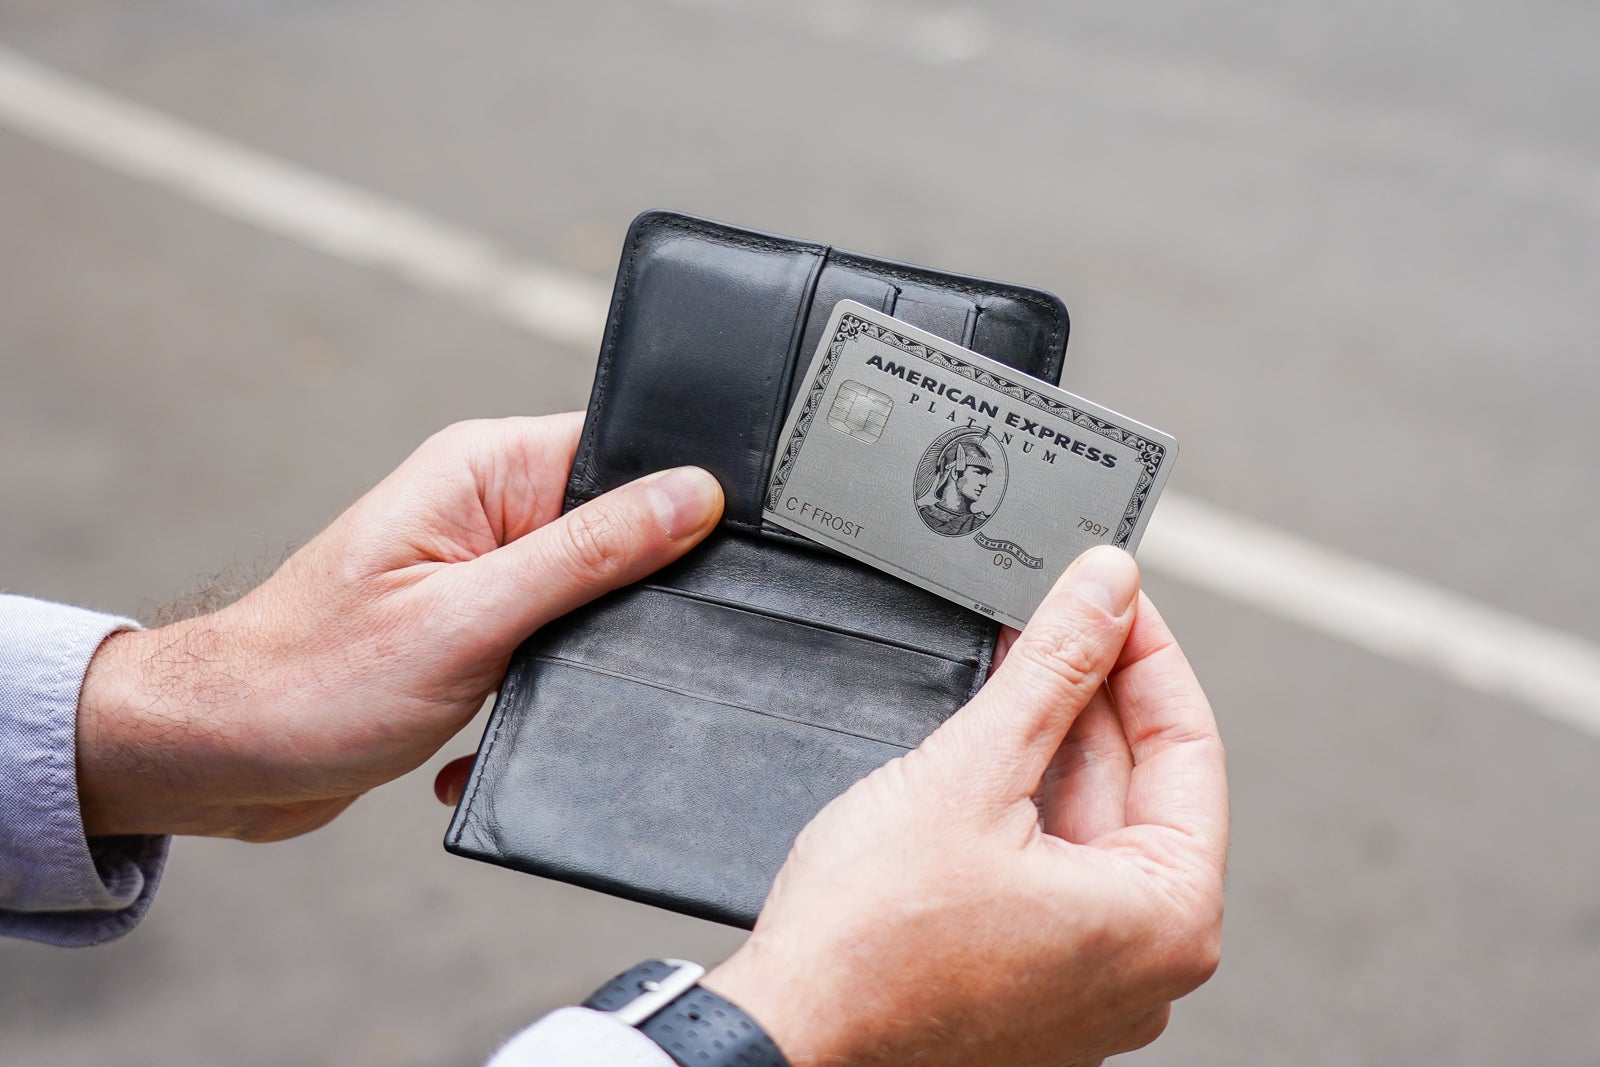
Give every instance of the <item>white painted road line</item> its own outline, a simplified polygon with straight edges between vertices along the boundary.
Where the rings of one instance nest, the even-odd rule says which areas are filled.
[[[126,175],[164,186],[223,214],[339,258],[399,276],[423,288],[446,293],[555,342],[582,351],[596,350],[610,296],[609,288],[583,276],[512,259],[484,238],[431,218],[413,208],[229,142],[170,117],[116,97],[0,46],[0,122],[22,133]]]
[[[1192,584],[1382,655],[1441,675],[1465,687],[1515,701],[1587,733],[1600,737],[1600,647],[1564,632],[1545,627],[1388,569],[1342,554],[1184,496],[1164,494],[1140,547],[1141,563]]]
[[[235,219],[354,263],[391,273],[425,289],[448,295],[587,356],[597,348],[610,291],[589,278],[512,257],[481,236],[455,228],[415,209],[255,152],[56,72],[0,46],[0,124],[124,174],[168,188]],[[1194,585],[1497,697],[1512,700],[1555,720],[1600,737],[1600,647],[1182,496],[1166,493],[1140,551],[1144,563]]]

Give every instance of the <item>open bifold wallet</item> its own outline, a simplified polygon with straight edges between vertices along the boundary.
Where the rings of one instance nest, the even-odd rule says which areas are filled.
[[[796,835],[825,804],[875,768],[911,749],[976,692],[986,677],[998,629],[994,621],[762,521],[762,502],[791,395],[839,300],[852,299],[1051,383],[1059,382],[1069,322],[1061,300],[1045,292],[918,268],[670,213],[650,212],[632,223],[619,269],[586,422],[567,488],[568,510],[643,474],[690,463],[711,471],[725,488],[726,512],[718,530],[682,561],[540,629],[514,654],[446,839],[449,851],[709,919],[750,928]]]

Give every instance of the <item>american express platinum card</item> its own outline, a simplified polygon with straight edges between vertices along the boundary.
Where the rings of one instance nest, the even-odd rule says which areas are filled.
[[[835,306],[829,327],[802,380],[779,441],[763,511],[767,520],[1012,626],[1022,627],[1067,565],[1080,553],[1098,542],[1135,550],[1177,453],[1174,438],[848,299]]]

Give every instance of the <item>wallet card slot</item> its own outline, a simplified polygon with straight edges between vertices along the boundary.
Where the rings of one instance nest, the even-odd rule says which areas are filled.
[[[822,724],[803,718],[785,714],[764,708],[717,698],[698,691],[597,666],[591,663],[584,663],[544,654],[532,657],[540,662],[553,664],[617,679],[736,711],[762,716],[803,727],[823,730],[909,752],[913,746],[835,725]]]
[[[578,666],[590,667],[727,706],[747,709],[780,708],[783,719],[909,748],[915,746],[954,711],[979,676],[976,667],[868,637],[843,633],[744,608],[721,605],[659,589],[631,587],[540,630],[536,655]]]
[[[900,292],[894,308],[889,314],[902,321],[964,347],[970,347],[974,325],[978,316],[978,307],[971,299],[955,294],[943,294],[921,289],[908,289]]]
[[[781,408],[785,418],[793,405],[795,388],[810,366],[835,307],[842,300],[853,300],[890,315],[899,295],[899,288],[889,280],[862,270],[838,264],[830,250],[829,258],[818,274],[805,326],[801,334],[795,355],[795,373],[782,398]]]
[[[973,668],[978,665],[974,659],[948,656],[926,650],[915,645],[839,625],[816,621],[779,609],[754,610],[747,605],[715,596],[647,583],[640,583],[640,588],[652,589],[666,593],[737,611],[750,611],[754,614],[835,633],[842,636],[865,640],[903,649],[913,653],[933,656]]]
[[[837,249],[829,249],[829,265],[861,272],[893,284],[900,290],[900,299],[939,301],[946,295],[967,301],[978,310],[966,347],[1048,382],[1059,384],[1071,324],[1065,307],[1057,297],[1039,290],[887,261]]]
[[[797,538],[796,549],[777,550],[768,540],[735,533],[716,534],[683,559],[648,579],[651,584],[701,598],[875,638],[986,670],[993,645],[993,623],[951,602],[856,561]]]

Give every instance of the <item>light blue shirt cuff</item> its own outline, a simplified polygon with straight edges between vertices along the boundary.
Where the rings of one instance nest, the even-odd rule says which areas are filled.
[[[0,934],[64,946],[83,946],[114,940],[135,927],[150,907],[168,851],[169,837],[143,836],[85,838],[77,788],[76,757],[77,707],[90,659],[109,634],[139,627],[133,620],[0,593]]]

